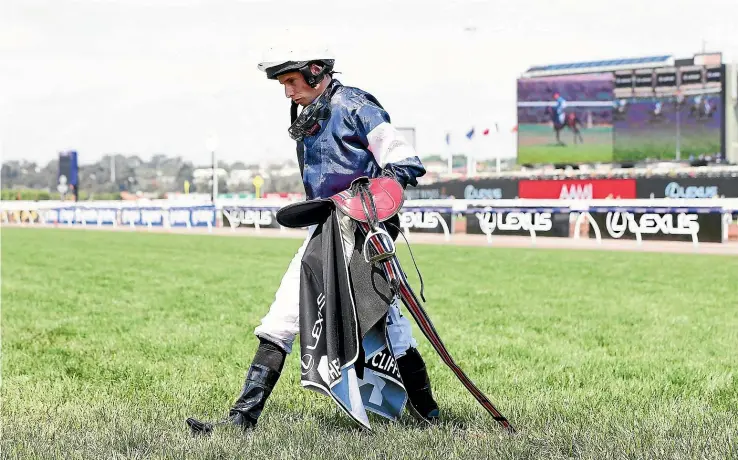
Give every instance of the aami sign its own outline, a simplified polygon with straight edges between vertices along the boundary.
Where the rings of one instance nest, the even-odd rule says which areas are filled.
[[[616,198],[631,199],[636,197],[636,183],[634,179],[574,179],[572,180],[520,180],[519,185],[519,197],[537,199],[599,199]]]

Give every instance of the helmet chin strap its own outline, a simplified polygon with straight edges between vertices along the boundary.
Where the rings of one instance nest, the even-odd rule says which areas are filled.
[[[297,154],[298,164],[300,171],[301,178],[304,174],[304,146],[301,142],[297,142]],[[294,125],[297,117],[298,104],[293,101],[292,100],[290,112],[291,120],[290,126]]]
[[[297,114],[298,106],[297,102],[291,101],[291,107],[290,112],[291,120],[290,124],[293,124],[297,118]]]
[[[297,113],[299,105],[295,102],[291,100],[291,108],[290,112],[291,116],[291,124],[293,124],[297,118],[298,114]],[[329,79],[322,91],[318,94],[316,96],[310,103],[314,102],[316,99],[320,98],[330,85],[332,79]],[[314,87],[312,88],[316,88],[320,83],[319,81]]]
[[[301,141],[305,133],[301,133],[298,137],[300,141],[297,142],[297,162],[300,167],[300,177],[305,173],[305,147]],[[290,108],[290,130],[289,128],[290,136],[294,139],[292,130],[297,129],[297,132],[302,131],[298,126],[301,123],[295,123],[298,117],[297,112],[298,105],[296,101],[291,101]],[[322,91],[315,99],[320,99],[333,84],[333,79],[329,79]],[[326,114],[318,115],[317,119],[312,120],[316,123],[318,119],[324,119],[331,115],[329,107]],[[341,85],[336,82],[332,91],[335,91],[336,86]],[[332,94],[329,94],[328,96],[329,100]],[[308,122],[304,124],[310,124]]]
[[[288,131],[292,140],[301,141],[307,136],[313,135],[319,128],[319,121],[328,119],[330,115],[330,99],[335,92],[341,85],[336,79],[328,83],[324,91],[313,101],[304,108],[298,116],[297,111],[297,105],[293,100],[291,106],[291,125]]]

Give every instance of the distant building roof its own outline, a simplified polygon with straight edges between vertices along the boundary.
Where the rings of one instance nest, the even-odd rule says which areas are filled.
[[[557,64],[530,67],[523,76],[535,76],[554,75],[616,70],[627,69],[668,66],[673,65],[675,59],[670,55],[657,56],[634,58],[628,58],[607,60],[589,61],[573,63]]]

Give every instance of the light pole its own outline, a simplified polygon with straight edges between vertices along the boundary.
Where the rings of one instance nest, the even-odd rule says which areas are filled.
[[[218,186],[217,169],[216,154],[215,152],[218,146],[218,141],[217,136],[213,132],[208,138],[206,142],[206,148],[211,152],[212,172],[212,183],[211,200],[214,205],[218,192]]]
[[[676,93],[676,142],[675,161],[681,161],[681,143],[680,123],[681,101],[681,97],[682,95],[681,90],[677,90]]]
[[[496,169],[496,173],[499,174],[501,171],[500,147],[500,146],[501,145],[497,145],[496,151],[497,150],[495,158]],[[500,143],[500,136],[499,127],[497,122],[495,122],[495,132],[496,130],[495,138],[498,144]]]
[[[466,37],[462,40],[466,43],[465,49],[469,50],[471,49],[474,54],[475,38],[477,28],[475,24],[467,24],[463,29],[463,36]],[[474,145],[471,145],[467,151],[467,176],[468,178],[476,174],[476,169],[477,153]],[[474,134],[474,127],[472,127],[472,137],[468,137],[470,142]]]

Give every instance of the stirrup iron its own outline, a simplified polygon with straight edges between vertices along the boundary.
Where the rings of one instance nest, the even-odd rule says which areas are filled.
[[[390,234],[385,229],[377,228],[367,233],[363,246],[363,254],[366,262],[372,264],[386,260],[394,256],[395,254],[395,245]],[[374,249],[374,255],[369,258],[369,244],[372,238],[376,238],[380,246],[383,247],[381,237],[384,237],[388,248],[386,252],[380,253]]]

